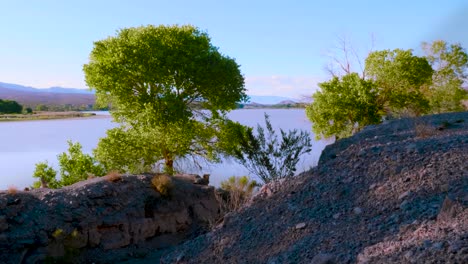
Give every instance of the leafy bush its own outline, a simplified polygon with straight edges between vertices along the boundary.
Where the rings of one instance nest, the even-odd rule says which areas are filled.
[[[49,165],[47,161],[43,162],[40,162],[35,165],[35,170],[33,176],[33,177],[38,178],[39,178],[39,180],[33,183],[33,187],[36,188],[44,187],[45,188],[56,188],[61,187],[59,182],[57,182],[56,177],[57,172]]]
[[[169,175],[159,174],[153,177],[151,181],[153,185],[156,189],[163,197],[167,197],[170,196],[173,186],[172,180]]]
[[[281,128],[281,143],[273,129],[269,120],[269,116],[265,113],[266,132],[259,124],[257,127],[257,135],[254,135],[252,129],[245,130],[243,135],[239,137],[240,143],[238,148],[233,151],[233,156],[245,167],[252,173],[260,178],[264,183],[294,176],[296,170],[296,166],[299,161],[300,156],[311,151],[311,141],[308,131],[300,130],[295,129],[286,133]]]
[[[226,196],[221,199],[218,199],[224,212],[229,212],[237,210],[243,206],[251,197],[254,191],[255,187],[260,186],[255,180],[251,180],[246,176],[238,177],[232,176],[226,180],[221,183],[221,189],[226,191]]]
[[[62,186],[70,185],[80,181],[85,180],[89,177],[89,175],[101,176],[105,174],[104,168],[91,156],[82,152],[82,147],[80,143],[73,143],[72,141],[68,141],[69,148],[67,153],[65,152],[59,155],[58,156],[59,163],[60,167],[61,183]]]

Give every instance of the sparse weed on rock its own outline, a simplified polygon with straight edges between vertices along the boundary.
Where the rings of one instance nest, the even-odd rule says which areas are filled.
[[[171,192],[173,188],[172,178],[171,180],[170,176],[163,174],[158,174],[153,177],[151,181],[153,185],[156,189],[163,197],[169,197]]]

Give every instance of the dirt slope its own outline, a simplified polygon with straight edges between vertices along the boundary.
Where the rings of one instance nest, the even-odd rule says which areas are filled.
[[[267,198],[261,198],[240,212],[226,216],[224,222],[213,231],[165,252],[157,252],[143,259],[141,263],[160,261],[164,263],[467,263],[468,257],[468,112],[424,117],[418,120],[397,120],[379,126],[369,127],[352,138],[341,140],[325,149],[318,167],[284,184],[280,191]],[[133,259],[129,263],[140,263]]]

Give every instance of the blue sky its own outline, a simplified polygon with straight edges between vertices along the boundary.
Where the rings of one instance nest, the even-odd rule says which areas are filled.
[[[44,88],[54,86],[86,88],[81,65],[86,63],[94,42],[112,35],[120,28],[152,24],[192,24],[209,33],[214,45],[219,47],[221,52],[237,60],[246,79],[246,86],[250,94],[298,97],[312,94],[318,83],[330,77],[323,68],[331,59],[326,55],[334,52],[339,37],[347,37],[364,59],[367,50],[371,47],[371,34],[375,38],[374,50],[401,48],[418,50],[421,42],[442,39],[452,43],[458,42],[468,49],[468,2],[464,0],[421,0],[368,1],[364,0],[350,1],[340,0],[316,1],[261,1],[249,0],[224,1],[186,0],[149,1],[137,0],[92,0],[69,1],[59,0],[0,0],[0,81]]]

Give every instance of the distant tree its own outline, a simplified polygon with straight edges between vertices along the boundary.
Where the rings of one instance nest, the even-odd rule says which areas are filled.
[[[114,142],[123,147],[129,142],[139,142],[134,146],[141,151],[133,154],[130,159],[118,154],[119,167],[137,168],[143,161],[144,166],[158,159],[164,159],[166,171],[174,172],[174,159],[190,155],[197,155],[213,160],[223,151],[217,147],[225,144],[217,144],[223,125],[213,126],[213,124],[222,124],[226,122],[226,112],[236,108],[237,104],[246,99],[244,79],[235,60],[222,54],[211,44],[208,35],[192,26],[147,26],[120,30],[117,36],[95,42],[88,64],[83,66],[87,85],[96,90],[97,101],[102,105],[111,105],[116,110],[111,112],[115,120],[121,124],[120,128],[110,131],[107,138],[101,140],[96,151],[96,156],[101,162],[109,164],[105,159],[111,158],[117,151],[110,142]],[[122,164],[128,162],[137,162],[137,164]]]
[[[265,183],[295,176],[296,166],[299,160],[302,155],[311,151],[311,140],[307,131],[292,130],[287,133],[281,129],[281,142],[278,138],[269,120],[269,116],[265,114],[266,134],[264,128],[259,125],[257,127],[257,134],[255,135],[251,129],[244,131],[238,131],[244,135],[237,137],[241,140],[239,146],[233,150],[235,158],[252,173],[257,176]]]
[[[410,113],[415,115],[419,115],[429,111],[429,103],[423,92],[431,83],[433,71],[426,58],[413,55],[411,50],[406,50],[396,49],[392,51],[388,50],[378,51],[370,53],[366,59],[365,66],[367,77],[376,83],[378,90],[378,104],[383,106],[386,111],[386,116],[398,116]]]
[[[313,125],[313,129],[317,137],[327,137],[334,136],[338,138],[347,137],[360,130],[366,125],[379,123],[385,118],[391,118],[405,116],[416,116],[421,114],[463,110],[462,101],[468,98],[468,92],[461,87],[467,80],[468,56],[464,49],[458,44],[450,45],[443,41],[436,41],[431,44],[423,43],[423,49],[426,53],[426,57],[420,57],[413,55],[413,51],[397,49],[371,52],[365,60],[365,69],[360,79],[357,73],[348,74],[351,70],[348,63],[340,63],[342,72],[347,73],[340,79],[335,76],[331,81],[319,84],[320,90],[313,95],[314,101],[307,108],[307,114]],[[349,49],[342,49],[346,56],[344,62],[348,61]]]
[[[23,107],[18,102],[10,100],[4,100],[0,99],[0,113],[9,114],[19,113],[18,114],[22,113]]]
[[[449,44],[442,40],[438,40],[431,43],[423,42],[422,46],[428,60],[434,71],[432,78],[432,84],[425,94],[429,99],[431,107],[431,112],[436,113],[456,111],[462,111],[464,108],[461,101],[468,99],[468,92],[462,87],[463,83],[467,81],[468,73],[468,56],[466,52],[461,46],[460,44]]]
[[[373,81],[361,79],[357,73],[351,73],[340,78],[336,77],[329,81],[325,82],[319,84],[320,90],[313,95],[313,103],[306,108],[306,115],[312,123],[312,127],[317,139],[323,137],[327,138],[333,136],[337,139],[347,137],[360,130],[367,125],[380,123],[383,112],[383,107],[378,102],[378,91],[377,87]]]
[[[35,111],[47,111],[49,110],[47,106],[42,104],[38,104],[35,109],[37,110]]]
[[[27,107],[25,110],[27,114],[32,114],[33,112],[32,108],[31,107]]]

